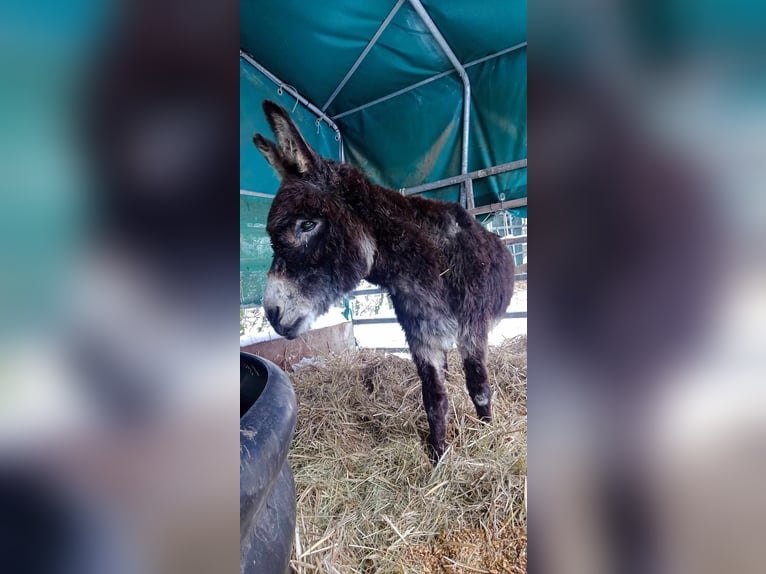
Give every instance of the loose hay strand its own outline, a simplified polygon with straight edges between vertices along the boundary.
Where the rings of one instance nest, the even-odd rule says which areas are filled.
[[[291,563],[295,572],[389,573],[526,572],[526,337],[520,336],[490,349],[487,366],[493,393],[494,420],[489,426],[479,422],[465,388],[461,359],[456,352],[449,353],[447,383],[451,409],[448,427],[449,452],[435,469],[429,463],[424,443],[429,428],[421,404],[420,383],[411,360],[368,350],[321,356],[292,375],[299,406],[298,423],[290,454],[298,495],[297,541],[303,546]]]

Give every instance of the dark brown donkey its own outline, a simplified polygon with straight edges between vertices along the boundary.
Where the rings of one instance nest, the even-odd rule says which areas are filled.
[[[283,180],[268,215],[267,230],[271,238],[274,254],[262,302],[269,321],[277,332],[290,340],[308,331],[313,320],[327,311],[330,305],[354,290],[363,278],[389,291],[397,317],[404,331],[422,384],[422,394],[430,430],[430,458],[435,462],[444,454],[448,401],[444,381],[444,354],[456,342],[463,360],[468,390],[481,421],[491,421],[491,391],[485,366],[489,328],[504,314],[513,293],[514,269],[512,256],[499,238],[485,229],[458,204],[406,196],[374,184],[355,166],[322,158],[307,144],[285,110],[273,102],[265,101],[262,106],[276,138],[276,144],[256,133],[254,143]]]

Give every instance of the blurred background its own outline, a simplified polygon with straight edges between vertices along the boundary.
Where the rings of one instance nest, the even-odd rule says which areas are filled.
[[[766,330],[765,190],[766,99],[764,5],[754,2],[540,1],[529,6],[529,209],[540,225],[533,246],[533,296],[529,298],[529,564],[544,572],[763,572],[765,565],[766,501],[762,494],[766,468]]]
[[[0,563],[7,572],[215,572],[235,569],[238,552],[235,345],[238,298],[237,220],[238,142],[237,2],[66,2],[12,3],[0,8],[0,338]],[[529,301],[529,536],[532,568],[542,572],[763,572],[764,566],[766,443],[765,351],[766,107],[764,7],[755,1],[539,1],[529,7],[529,208],[537,218],[535,294]]]
[[[132,2],[77,0],[73,2],[5,3],[0,10],[0,340],[0,567],[3,572],[236,572],[239,550],[238,503],[238,369],[236,355],[238,308],[238,138],[238,2]]]

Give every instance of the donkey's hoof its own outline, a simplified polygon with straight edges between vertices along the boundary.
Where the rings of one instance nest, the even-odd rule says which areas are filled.
[[[477,416],[480,421],[484,423],[492,423],[492,414],[490,409],[484,406],[476,407]]]
[[[445,445],[441,444],[442,445],[429,445],[427,448],[430,462],[435,467],[444,455],[446,449]]]

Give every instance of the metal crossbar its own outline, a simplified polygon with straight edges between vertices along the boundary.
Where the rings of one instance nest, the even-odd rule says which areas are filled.
[[[402,195],[412,195],[435,189],[451,186],[466,180],[480,179],[506,172],[521,169],[527,167],[527,159],[525,159],[509,162],[463,174],[424,184],[408,188],[404,188],[399,190]]]
[[[356,325],[391,324],[398,323],[398,319],[395,317],[376,317],[374,318],[370,318],[352,319],[352,324]],[[503,316],[503,318],[527,318],[527,311],[517,311],[515,312],[506,312]]]
[[[356,71],[359,66],[366,57],[370,51],[392,20],[405,0],[398,0],[383,22],[345,76],[321,108],[324,113]]]
[[[315,105],[306,98],[298,93],[296,89],[281,80],[259,63],[251,56],[240,49],[240,57],[258,70],[265,76],[282,90],[288,93],[318,117],[318,119],[325,122],[336,134],[336,138],[339,143],[339,158],[342,163],[344,160],[344,154],[341,131],[334,121]]]
[[[512,209],[527,206],[527,197],[498,203],[492,203],[488,205],[479,207],[469,211],[469,212],[475,216],[507,209]]]
[[[272,199],[276,196],[270,194],[240,189],[240,195],[250,196],[262,198]]]

